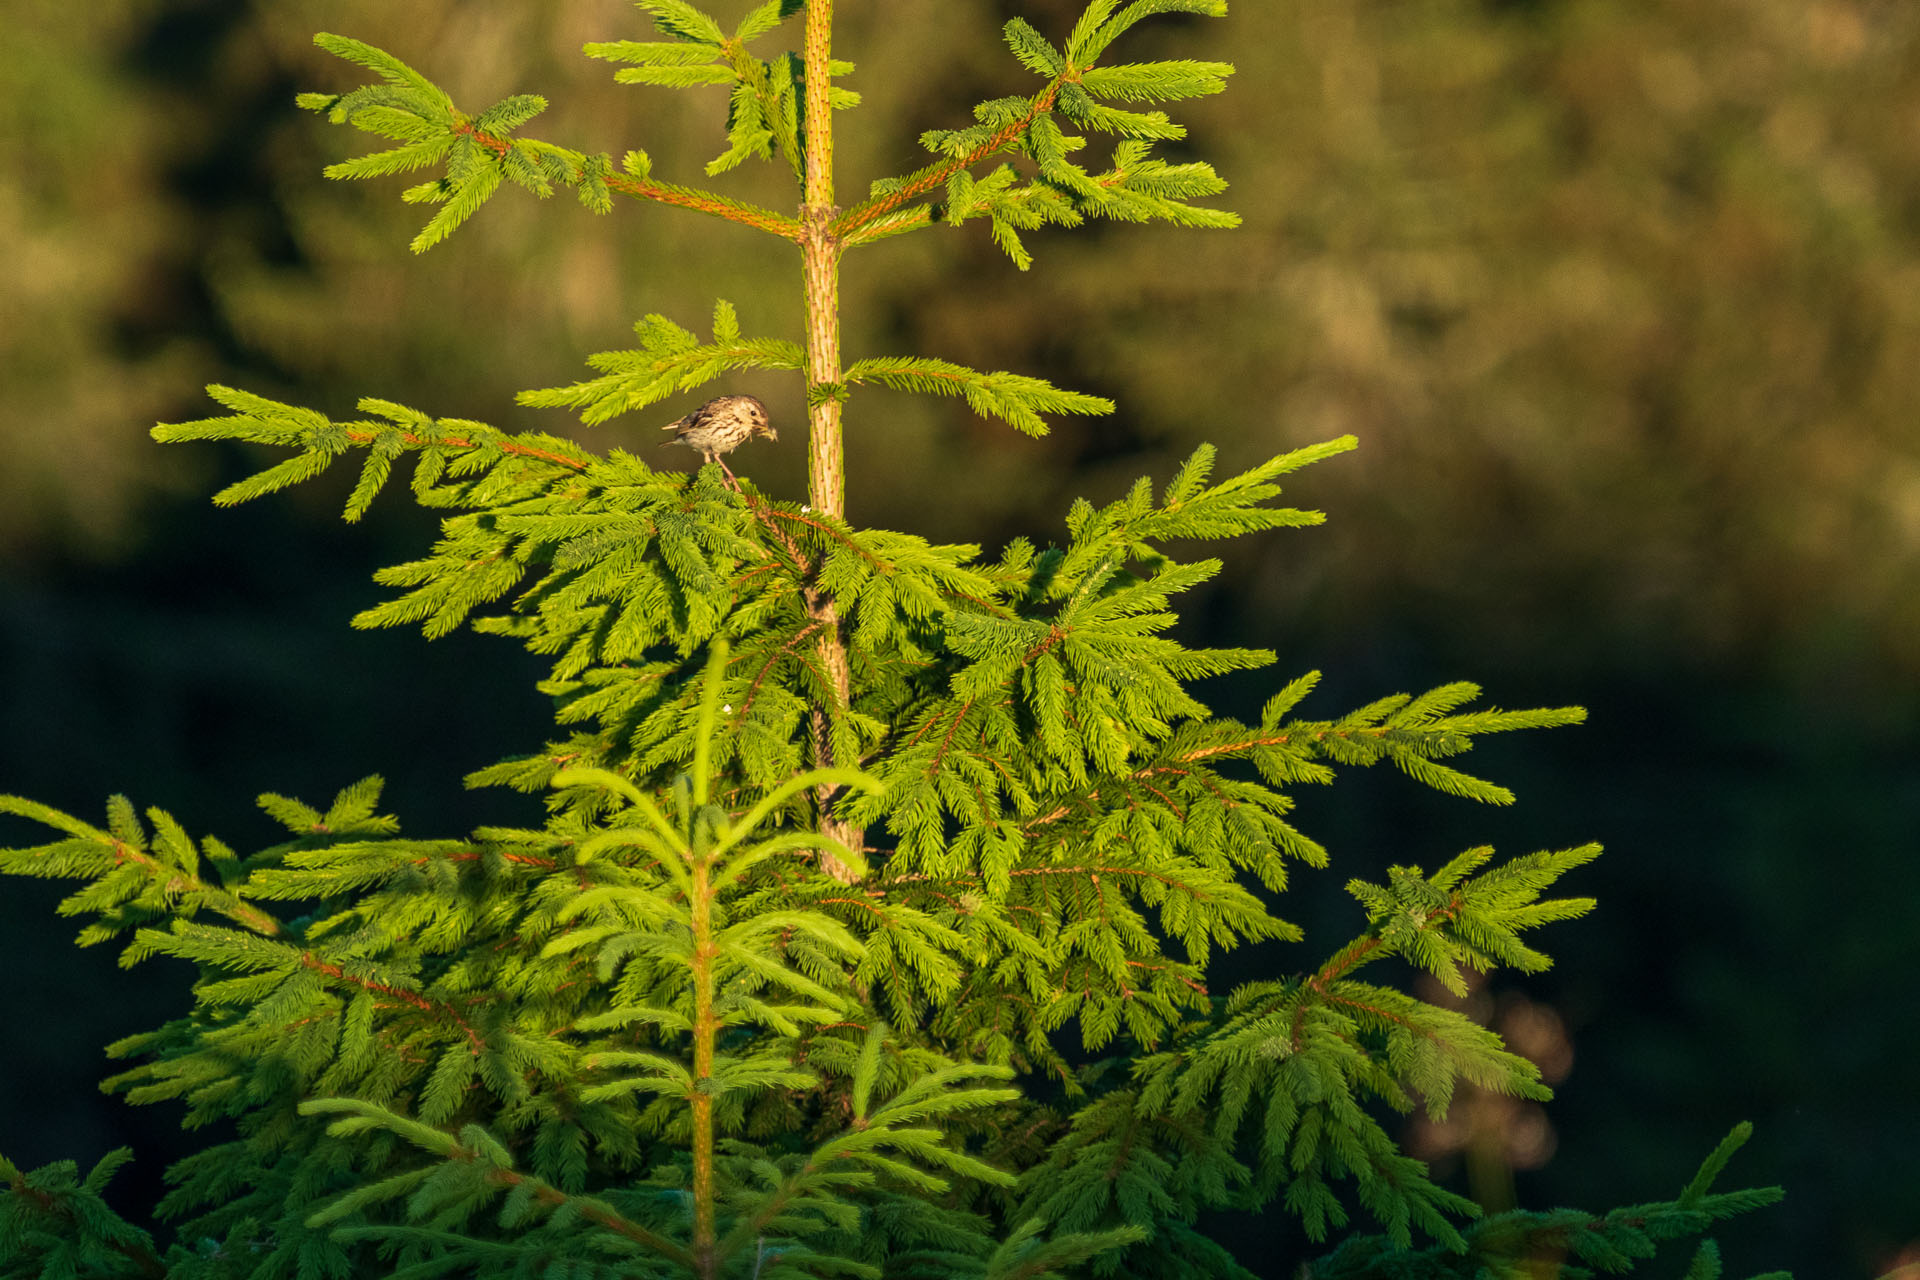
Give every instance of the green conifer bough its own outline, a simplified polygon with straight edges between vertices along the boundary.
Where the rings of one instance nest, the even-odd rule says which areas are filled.
[[[1111,404],[1019,373],[974,371],[934,355],[840,352],[839,258],[895,236],[979,220],[1021,270],[1028,231],[1101,218],[1231,228],[1212,168],[1155,154],[1186,131],[1160,107],[1224,88],[1226,63],[1127,61],[1132,29],[1162,14],[1224,15],[1224,0],[1093,0],[1066,32],[1008,22],[1008,95],[977,105],[972,123],[924,135],[929,163],[856,196],[835,189],[834,115],[859,103],[832,48],[832,0],[766,0],[724,20],[682,0],[639,0],[652,36],[588,45],[634,85],[727,87],[727,145],[706,176],[758,159],[790,169],[800,198],[788,213],[653,175],[647,154],[581,151],[527,133],[545,101],[521,94],[471,113],[399,57],[338,35],[317,41],[373,79],[301,104],[393,144],[332,168],[343,179],[427,172],[402,198],[433,209],[412,248],[434,247],[509,184],[607,213],[623,201],[678,206],[791,241],[804,269],[806,332],[761,336],[724,300],[704,333],[650,314],[634,348],[591,356],[592,378],[521,397],[595,423],[665,402],[741,369],[802,378],[810,413],[808,494],[777,498],[708,464],[690,476],[544,434],[515,434],[369,397],[351,422],[219,386],[220,416],[155,429],[164,442],[231,438],[286,454],[214,498],[224,506],[346,466],[359,469],[345,516],[357,519],[404,461],[418,502],[446,513],[430,553],[377,575],[394,593],[355,624],[504,634],[552,660],[555,738],[469,779],[528,792],[529,825],[434,839],[403,836],[368,777],[321,809],[275,794],[259,798],[288,839],[245,854],[116,796],[101,827],[20,798],[0,808],[55,829],[50,843],[0,852],[5,872],[81,880],[62,912],[90,916],[82,944],[125,938],[127,962],[163,952],[198,966],[193,1013],[110,1047],[128,1066],[111,1087],[238,1131],[172,1167],[159,1235],[121,1220],[101,1196],[122,1152],[82,1176],[68,1163],[28,1172],[0,1162],[0,1277],[342,1278],[1242,1277],[1254,1274],[1195,1226],[1203,1209],[1256,1211],[1276,1238],[1321,1241],[1320,1278],[1617,1274],[1779,1193],[1711,1190],[1743,1127],[1674,1199],[1612,1211],[1481,1214],[1398,1149],[1384,1124],[1415,1105],[1442,1116],[1458,1083],[1544,1098],[1537,1070],[1488,1030],[1363,970],[1396,957],[1460,991],[1464,969],[1544,968],[1527,932],[1593,905],[1548,894],[1595,846],[1497,860],[1486,848],[1352,885],[1358,936],[1329,950],[1275,912],[1292,870],[1330,860],[1290,819],[1290,790],[1383,762],[1450,795],[1503,804],[1509,793],[1456,767],[1480,734],[1575,723],[1579,710],[1490,711],[1464,682],[1307,718],[1313,674],[1284,681],[1250,722],[1214,714],[1192,691],[1199,678],[1273,663],[1267,650],[1192,648],[1171,637],[1176,598],[1219,566],[1174,558],[1191,544],[1319,522],[1319,514],[1275,505],[1283,476],[1354,446],[1342,438],[1218,479],[1204,447],[1164,483],[1073,506],[1053,539],[984,551],[851,523],[844,500],[842,427],[869,384],[955,397],[1025,433]],[[1222,990],[1208,966],[1246,940],[1297,942],[1297,971]],[[1694,1244],[1688,1277],[1720,1274],[1711,1241]]]

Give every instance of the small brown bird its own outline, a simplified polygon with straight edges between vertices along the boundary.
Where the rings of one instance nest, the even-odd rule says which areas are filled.
[[[747,395],[722,395],[709,400],[685,416],[663,427],[676,435],[662,446],[680,444],[699,451],[706,462],[718,463],[731,481],[735,478],[721,457],[747,441],[759,437],[777,441],[777,432],[770,424],[765,405],[755,397]]]

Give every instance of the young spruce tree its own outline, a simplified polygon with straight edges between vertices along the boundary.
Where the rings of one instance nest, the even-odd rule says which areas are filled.
[[[431,553],[377,575],[395,594],[355,625],[475,626],[550,657],[555,739],[469,779],[538,796],[545,817],[452,839],[404,837],[367,777],[323,807],[262,795],[287,840],[244,854],[116,796],[102,827],[14,797],[0,808],[56,829],[52,843],[0,853],[0,870],[84,881],[61,910],[91,916],[81,944],[126,937],[126,960],[166,953],[198,966],[193,1012],[109,1049],[133,1065],[111,1083],[133,1102],[177,1101],[189,1126],[230,1119],[238,1132],[169,1169],[169,1243],[115,1215],[101,1195],[123,1151],[81,1176],[69,1162],[27,1173],[0,1161],[0,1277],[358,1278],[363,1277],[1209,1277],[1253,1275],[1195,1226],[1202,1210],[1241,1209],[1332,1250],[1306,1268],[1317,1278],[1621,1273],[1778,1192],[1711,1190],[1743,1126],[1673,1199],[1613,1211],[1481,1214],[1398,1149],[1383,1122],[1416,1106],[1442,1116],[1458,1083],[1544,1098],[1537,1070],[1484,1028],[1361,972],[1395,957],[1462,991],[1465,970],[1544,968],[1527,931],[1593,905],[1545,895],[1596,846],[1497,860],[1488,848],[1351,886],[1358,935],[1328,950],[1274,912],[1293,866],[1324,868],[1329,854],[1289,822],[1289,790],[1380,763],[1458,797],[1503,804],[1510,794],[1449,764],[1484,734],[1575,723],[1579,710],[1467,710],[1480,691],[1465,682],[1307,719],[1313,673],[1283,681],[1250,723],[1214,714],[1191,691],[1199,678],[1273,663],[1267,650],[1191,648],[1169,637],[1175,596],[1218,570],[1170,548],[1319,522],[1319,514],[1274,505],[1282,476],[1354,446],[1343,437],[1217,480],[1204,447],[1163,484],[1074,505],[1056,542],[1017,540],[994,555],[846,519],[842,420],[868,385],[949,396],[1033,435],[1051,414],[1108,412],[1101,398],[926,356],[840,352],[839,258],[900,234],[978,221],[1021,270],[1027,230],[1107,218],[1229,229],[1212,168],[1154,157],[1184,130],[1154,105],[1222,90],[1226,63],[1124,61],[1129,31],[1159,14],[1223,15],[1224,0],[1091,0],[1070,31],[1004,27],[1026,84],[923,139],[929,164],[846,200],[833,175],[834,114],[859,103],[832,51],[833,0],[764,0],[729,25],[684,0],[638,0],[656,37],[587,45],[633,85],[728,87],[727,146],[707,175],[759,159],[789,168],[801,194],[792,214],[654,176],[642,150],[619,159],[522,135],[545,101],[520,94],[470,114],[399,57],[338,35],[317,42],[374,79],[301,104],[395,144],[330,169],[344,179],[437,171],[403,197],[435,209],[411,247],[438,245],[507,183],[606,213],[621,199],[694,211],[791,242],[803,266],[806,333],[758,337],[720,300],[707,338],[660,314],[639,321],[634,348],[591,355],[592,378],[520,397],[597,423],[646,410],[745,369],[803,380],[809,416],[805,499],[772,496],[712,461],[690,473],[368,397],[350,422],[216,385],[222,416],[155,429],[160,441],[239,440],[289,455],[215,496],[221,506],[266,495],[346,462],[359,468],[345,517],[360,517],[404,459],[416,500],[446,513]],[[1244,941],[1300,942],[1301,971],[1222,991],[1208,965]],[[1687,1277],[1721,1273],[1709,1240],[1692,1246]],[[797,26],[801,53],[759,51]]]

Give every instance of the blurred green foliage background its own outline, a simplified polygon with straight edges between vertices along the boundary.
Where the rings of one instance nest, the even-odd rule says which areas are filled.
[[[1759,1124],[1739,1175],[1788,1185],[1788,1204],[1734,1234],[1729,1264],[1843,1277],[1920,1263],[1920,729],[1920,5],[1880,0],[1241,0],[1226,21],[1164,20],[1135,35],[1137,57],[1227,58],[1240,69],[1228,93],[1182,112],[1246,225],[1227,234],[1115,226],[1033,236],[1036,268],[1019,274],[976,228],[931,231],[852,254],[843,279],[849,355],[927,353],[1115,397],[1117,416],[1067,422],[1037,445],[948,403],[866,392],[849,409],[849,508],[857,521],[984,543],[1054,530],[1071,496],[1099,498],[1213,440],[1226,467],[1352,430],[1362,450],[1299,476],[1290,493],[1329,525],[1240,547],[1190,617],[1197,637],[1279,649],[1283,675],[1324,667],[1322,710],[1465,676],[1503,705],[1586,703],[1589,726],[1483,750],[1479,771],[1520,791],[1512,812],[1471,811],[1384,776],[1302,797],[1302,824],[1332,847],[1335,867],[1289,910],[1323,951],[1357,927],[1344,878],[1490,841],[1509,852],[1600,838],[1610,851],[1580,886],[1602,910],[1557,935],[1557,970],[1489,997],[1488,1009],[1551,1009],[1572,1050],[1560,1097],[1512,1153],[1522,1200],[1609,1205],[1672,1191],[1734,1120]],[[414,555],[433,526],[392,502],[349,531],[332,490],[215,512],[205,498],[249,458],[151,445],[148,427],[209,412],[198,386],[217,379],[342,415],[368,393],[513,429],[576,430],[562,415],[515,408],[513,391],[569,381],[648,311],[697,327],[725,296],[752,333],[797,333],[798,259],[772,238],[649,206],[607,216],[503,195],[448,245],[412,261],[403,247],[423,215],[390,183],[326,184],[318,170],[360,144],[291,106],[295,91],[359,83],[309,43],[317,29],[365,38],[422,67],[467,107],[534,90],[555,104],[529,131],[587,149],[648,148],[661,176],[691,175],[723,146],[720,93],[622,89],[577,50],[587,39],[646,38],[646,22],[621,0],[6,0],[0,55],[0,691],[0,787],[89,814],[116,788],[236,842],[272,837],[247,801],[268,788],[318,799],[368,771],[388,775],[390,805],[417,834],[526,817],[516,797],[461,794],[459,776],[544,734],[531,663],[498,642],[348,632],[375,566]],[[178,1142],[173,1118],[98,1098],[99,1045],[184,1008],[177,975],[72,953],[50,915],[56,889],[6,884],[0,908],[6,1050],[0,1068],[0,1150],[29,1164],[135,1141],[150,1181]],[[915,137],[1027,82],[996,33],[1016,13],[1057,36],[1078,12],[1072,0],[841,0],[838,46],[866,103],[840,121],[841,198],[921,160]],[[776,493],[804,488],[804,444],[795,430],[739,459]],[[773,167],[723,179],[727,191],[781,209],[798,199]],[[650,445],[674,407],[580,435],[592,445]],[[789,424],[802,417],[797,386],[741,379]],[[1261,1257],[1300,1256],[1296,1229],[1275,1215]],[[1246,712],[1265,689],[1252,681],[1218,688],[1221,709]],[[1319,953],[1275,948],[1242,964],[1296,970]]]

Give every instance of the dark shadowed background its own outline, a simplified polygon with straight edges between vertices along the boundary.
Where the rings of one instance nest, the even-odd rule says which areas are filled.
[[[1115,226],[1033,236],[1037,265],[1018,273],[976,227],[930,231],[853,254],[843,276],[849,355],[920,353],[1045,376],[1121,406],[1033,443],[949,403],[872,392],[849,410],[849,508],[855,520],[992,546],[1019,532],[1047,538],[1076,494],[1102,500],[1212,440],[1228,468],[1349,431],[1362,449],[1296,476],[1290,499],[1328,512],[1327,526],[1242,542],[1188,617],[1195,639],[1278,649],[1280,671],[1213,690],[1220,709],[1246,715],[1284,677],[1324,669],[1309,715],[1466,677],[1502,706],[1585,703],[1588,725],[1489,745],[1467,764],[1520,793],[1512,810],[1482,810],[1380,775],[1302,796],[1302,824],[1336,860],[1282,907],[1310,940],[1239,961],[1298,970],[1359,927],[1343,881],[1488,842],[1508,853],[1601,840],[1609,853],[1569,885],[1602,907],[1543,939],[1558,967],[1521,985],[1499,975],[1478,1006],[1564,1075],[1545,1114],[1484,1106],[1473,1124],[1407,1138],[1491,1201],[1513,1167],[1523,1203],[1604,1206],[1671,1195],[1732,1123],[1758,1125],[1730,1179],[1785,1184],[1789,1201],[1723,1232],[1730,1270],[1869,1277],[1920,1254],[1920,130],[1920,6],[1874,0],[1241,0],[1228,20],[1149,23],[1122,56],[1228,58],[1240,68],[1228,94],[1178,111],[1246,224],[1232,233]],[[212,412],[198,387],[215,379],[345,416],[363,394],[603,445],[644,442],[684,404],[594,430],[512,404],[514,390],[569,382],[648,311],[697,327],[725,296],[752,333],[796,332],[798,264],[780,241],[650,206],[604,217],[506,192],[448,244],[415,261],[404,246],[423,215],[389,183],[327,184],[318,170],[361,144],[292,107],[294,92],[361,82],[308,43],[316,29],[363,37],[422,67],[469,109],[530,90],[555,103],[527,132],[595,151],[645,146],[669,179],[722,151],[720,93],[624,89],[576,51],[588,39],[648,38],[645,21],[619,0],[6,0],[0,93],[0,787],[94,818],[112,790],[243,847],[274,838],[250,797],[268,789],[317,800],[370,771],[388,778],[387,807],[419,835],[532,818],[520,797],[462,792],[461,775],[544,736],[536,663],[501,640],[350,631],[378,566],[417,555],[434,528],[396,493],[348,528],[336,486],[215,511],[206,496],[260,460],[211,446],[160,449],[147,428]],[[180,1141],[175,1113],[102,1098],[103,1045],[185,1008],[181,973],[72,949],[54,885],[0,883],[0,1152],[26,1165],[136,1145],[117,1199],[142,1214]],[[838,42],[866,104],[841,118],[840,194],[919,163],[916,135],[1029,83],[996,36],[1015,13],[1058,37],[1079,8],[1068,0],[842,0]],[[738,457],[773,492],[804,487],[801,431]],[[720,180],[745,198],[784,209],[797,197],[766,167]],[[1274,1214],[1249,1262],[1302,1256],[1297,1227]],[[739,379],[797,424],[797,386]],[[10,821],[0,842],[42,838]]]

